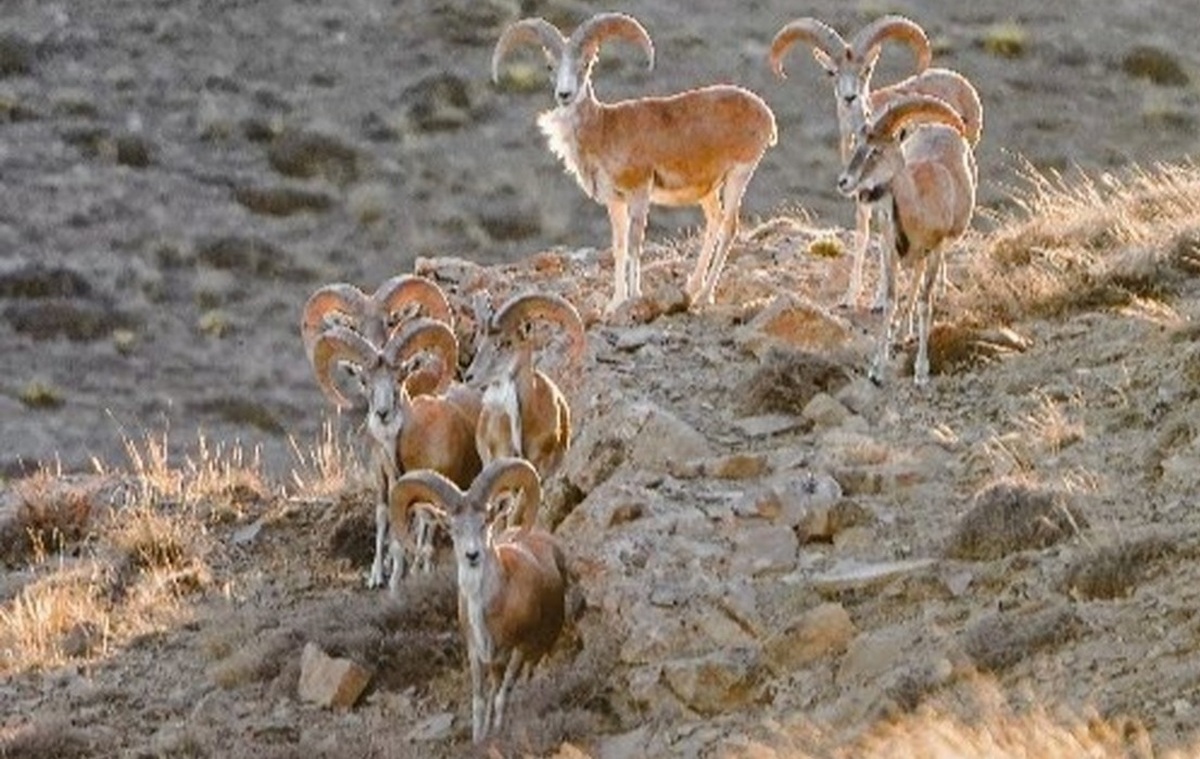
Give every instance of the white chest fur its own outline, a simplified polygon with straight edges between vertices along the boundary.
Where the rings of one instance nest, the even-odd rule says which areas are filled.
[[[579,119],[575,107],[559,107],[541,114],[536,122],[547,139],[551,152],[562,161],[567,171],[572,174],[586,194],[595,200],[602,202],[606,201],[611,189],[608,182],[604,181],[594,163],[588,160],[580,153],[577,132]]]

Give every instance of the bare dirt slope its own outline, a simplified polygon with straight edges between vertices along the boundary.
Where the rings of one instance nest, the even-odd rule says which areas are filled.
[[[675,308],[696,240],[677,232],[696,217],[659,213],[645,278],[653,296],[635,323],[595,323],[611,285],[602,210],[583,201],[530,128],[547,95],[493,91],[483,76],[499,24],[520,10],[574,21],[593,9],[584,3],[112,3],[85,7],[17,1],[6,5],[0,44],[0,350],[10,358],[0,390],[4,575],[0,587],[0,756],[461,756],[469,750],[469,719],[448,565],[389,604],[361,588],[371,526],[361,476],[344,472],[347,443],[318,448],[325,411],[295,334],[299,306],[317,285],[340,278],[368,287],[421,261],[465,309],[469,290],[540,287],[568,295],[590,319],[588,372],[567,379],[577,419],[574,451],[550,487],[544,516],[573,558],[585,607],[559,652],[521,694],[500,751],[625,756],[792,755],[869,754],[861,734],[882,719],[928,734],[932,708],[973,725],[1016,726],[1043,707],[1082,744],[1193,746],[1199,697],[1195,496],[1198,480],[1195,213],[1186,202],[1151,196],[1089,226],[1050,216],[1045,229],[994,232],[988,213],[952,263],[933,387],[918,393],[903,374],[881,390],[860,377],[876,322],[869,313],[827,311],[845,285],[846,258],[817,255],[842,249],[851,211],[832,196],[834,133],[825,79],[798,50],[785,83],[769,81],[762,57],[771,34],[797,11],[766,2],[730,19],[722,6],[627,5],[656,35],[661,67],[651,75],[617,53],[597,71],[611,97],[726,78],[758,88],[777,111],[782,135],[752,187],[748,219],[713,310],[691,315]],[[984,204],[1004,209],[1016,154],[1041,166],[1102,168],[1180,158],[1195,147],[1197,21],[1175,4],[945,4],[902,5],[931,29],[947,61],[978,81],[988,113],[980,158]],[[308,641],[372,667],[367,693],[352,711],[327,711],[297,699],[301,651]],[[67,471],[89,469],[93,454],[106,462],[101,477],[14,477],[58,456]],[[866,21],[871,9],[829,2],[808,8],[845,29]],[[1031,306],[1029,269],[1071,286]],[[1104,279],[1104,256],[1152,261]],[[289,434],[310,461],[296,463]]]

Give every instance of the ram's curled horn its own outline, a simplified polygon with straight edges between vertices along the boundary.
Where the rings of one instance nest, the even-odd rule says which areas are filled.
[[[335,283],[320,288],[312,294],[306,303],[302,312],[301,329],[304,344],[310,352],[316,338],[330,325],[326,323],[326,318],[330,313],[340,312],[346,314],[356,325],[368,311],[370,298],[356,287],[346,283]]]
[[[911,47],[917,59],[917,73],[925,71],[930,65],[932,58],[932,50],[925,31],[915,22],[903,16],[895,15],[887,15],[876,20],[860,30],[851,41],[850,46],[854,54],[864,60],[886,41],[892,39],[906,44]]]
[[[567,332],[570,346],[569,357],[572,365],[579,365],[586,348],[586,337],[583,322],[577,310],[569,301],[558,295],[543,293],[533,293],[513,297],[502,306],[491,319],[490,330],[511,339],[519,340],[521,336],[516,334],[520,327],[536,319],[557,323]]]
[[[655,61],[655,55],[653,43],[646,29],[634,17],[620,13],[601,13],[595,15],[576,28],[567,44],[584,56],[591,57],[598,53],[601,43],[613,38],[625,40],[641,47],[648,57],[648,68],[652,69]]]
[[[353,405],[338,389],[332,378],[332,369],[336,362],[345,361],[365,367],[373,365],[379,358],[376,347],[355,331],[340,325],[334,325],[317,336],[311,349],[311,359],[318,384],[327,397],[341,408]]]
[[[410,361],[421,353],[430,353],[434,356],[433,368],[420,374],[429,376],[420,379],[420,391],[413,394],[442,393],[449,387],[457,368],[458,354],[458,344],[454,332],[447,323],[434,318],[422,317],[409,322],[390,338],[382,352],[385,361],[399,372],[406,374],[411,368]],[[399,380],[403,381],[407,378],[400,375]]]
[[[389,499],[389,509],[393,525],[407,525],[407,517],[413,504],[421,502],[433,504],[436,510],[452,514],[460,512],[465,504],[464,494],[450,479],[433,470],[423,469],[406,473],[393,483]]]
[[[806,17],[788,23],[777,33],[772,43],[769,55],[770,66],[776,75],[782,78],[786,77],[782,62],[790,48],[796,43],[802,41],[819,50],[832,59],[839,61],[844,58],[848,47],[842,36],[831,27],[816,18]]]
[[[522,491],[522,500],[515,518],[510,521],[526,529],[534,524],[541,499],[541,486],[540,479],[534,466],[525,459],[509,457],[495,459],[487,465],[472,484],[466,496],[466,501],[472,508],[483,509],[498,495],[505,491]]]
[[[952,127],[961,135],[965,135],[966,127],[960,115],[947,103],[939,98],[924,96],[914,96],[894,101],[873,119],[869,128],[870,133],[874,135],[894,135],[898,130],[916,123],[939,123]]]
[[[376,305],[390,321],[393,315],[414,306],[419,309],[413,316],[433,318],[449,324],[453,324],[453,312],[444,292],[434,281],[418,275],[398,275],[387,280],[378,288],[372,297]]]
[[[492,59],[492,79],[495,84],[499,82],[500,65],[503,59],[512,48],[522,44],[539,44],[552,61],[557,62],[568,41],[554,25],[540,17],[528,17],[510,24],[501,35],[494,49]]]

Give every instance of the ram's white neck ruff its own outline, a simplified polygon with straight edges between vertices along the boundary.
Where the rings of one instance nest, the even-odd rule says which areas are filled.
[[[590,91],[570,105],[556,108],[542,113],[537,120],[538,126],[547,139],[551,152],[562,161],[566,170],[573,175],[586,194],[593,199],[603,200],[597,196],[596,172],[594,167],[586,165],[579,150],[578,131],[580,119],[580,110],[591,97]]]
[[[510,439],[508,450],[503,454],[509,456],[523,456],[522,441],[521,419],[518,394],[515,382],[511,379],[506,377],[505,379],[489,384],[483,394],[482,405],[488,412],[504,414],[508,418]]]
[[[490,597],[489,584],[486,580],[488,572],[494,570],[489,556],[483,556],[478,567],[470,567],[460,561],[458,568],[458,582],[461,596],[466,606],[469,641],[472,655],[482,664],[490,664],[494,656],[494,643],[486,625],[486,608]],[[490,547],[484,552],[490,555]]]

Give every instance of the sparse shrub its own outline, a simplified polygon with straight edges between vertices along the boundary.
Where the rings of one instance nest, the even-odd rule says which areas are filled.
[[[822,237],[812,241],[808,250],[809,254],[818,257],[831,259],[841,257],[844,253],[844,247],[839,239],[835,237]]]
[[[1066,605],[1030,613],[1012,612],[996,613],[974,624],[963,634],[963,650],[981,671],[1001,672],[1045,649],[1059,646],[1076,636],[1082,629],[1082,621],[1072,607]]]
[[[1004,480],[984,488],[976,494],[971,509],[960,520],[945,550],[947,557],[966,560],[992,560],[1019,551],[1045,548],[1066,538],[1087,527],[1087,522],[1081,511],[1067,501],[1066,494],[1015,480]]]
[[[1184,87],[1190,83],[1190,78],[1174,55],[1158,48],[1144,45],[1131,48],[1122,59],[1121,64],[1122,70],[1131,77],[1145,79],[1156,85],[1174,87]]]
[[[1159,563],[1178,554],[1179,548],[1175,542],[1163,536],[1151,536],[1094,549],[1072,563],[1066,571],[1063,582],[1064,590],[1076,598],[1084,600],[1121,598],[1130,594],[1147,578]]]
[[[25,385],[19,392],[19,399],[25,406],[35,409],[53,409],[61,407],[65,402],[60,391],[51,384],[43,380],[33,380]]]
[[[0,759],[81,759],[97,756],[101,746],[97,746],[95,737],[72,725],[68,719],[59,717],[36,717],[31,721],[11,730],[7,729],[0,733]]]
[[[1015,58],[1023,56],[1027,51],[1029,42],[1027,30],[1015,21],[1007,21],[993,25],[986,30],[982,40],[982,45],[985,51],[994,56],[1005,58]]]
[[[45,469],[17,483],[14,488],[18,498],[16,518],[0,528],[0,562],[10,567],[20,565],[49,553],[56,553],[86,537],[89,531],[95,505],[91,496],[83,490],[60,485],[55,474]]]

